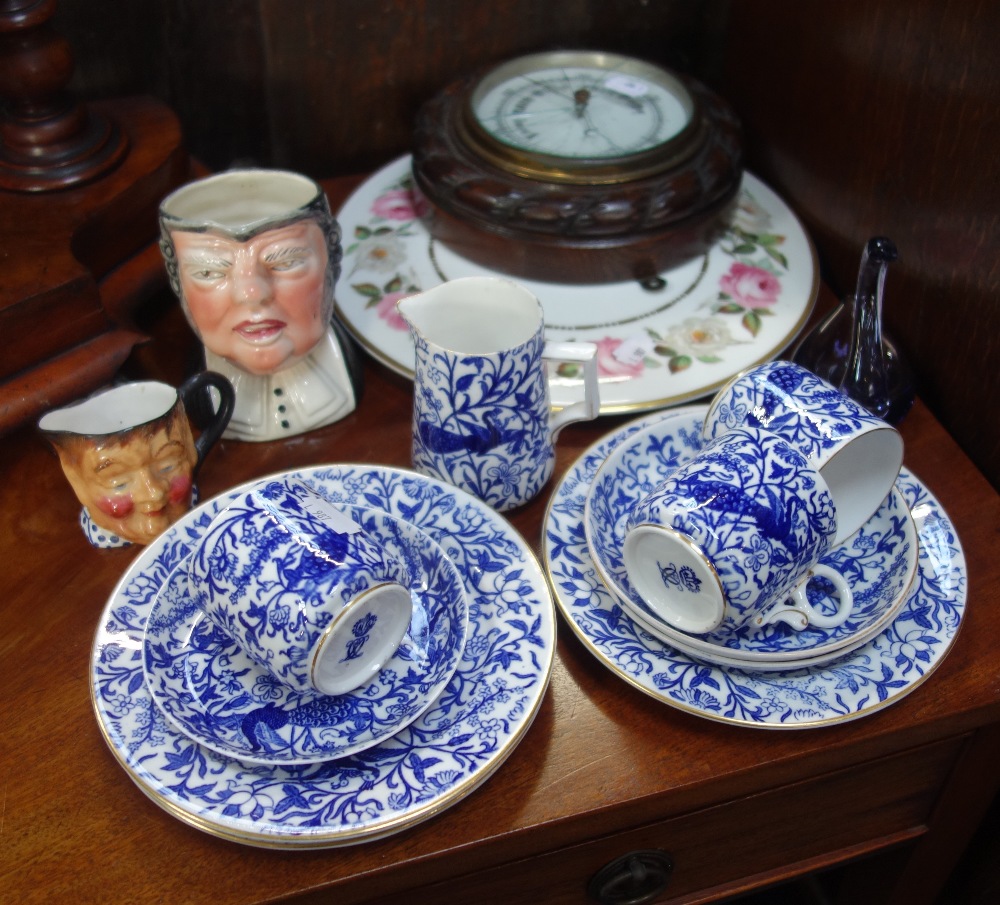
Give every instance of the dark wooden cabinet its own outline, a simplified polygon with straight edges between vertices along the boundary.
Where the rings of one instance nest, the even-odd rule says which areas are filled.
[[[862,247],[871,235],[889,235],[901,251],[887,281],[887,325],[917,372],[922,397],[995,487],[1000,485],[1000,423],[981,412],[1000,401],[1000,369],[982,366],[998,354],[1000,282],[1000,182],[994,151],[1000,142],[1000,6],[987,0],[849,0],[821,6],[793,1],[565,0],[555,3],[470,4],[461,0],[389,0],[383,3],[264,0],[158,0],[141,6],[102,0],[61,0],[53,20],[71,41],[77,60],[72,86],[86,98],[146,93],[164,100],[180,117],[188,150],[214,170],[247,161],[302,170],[316,179],[367,171],[410,149],[416,108],[445,85],[484,64],[530,51],[563,47],[593,47],[643,56],[692,74],[732,101],[746,128],[749,166],[789,201],[816,241],[825,278],[838,294],[852,290]]]
[[[930,821],[937,797],[955,763],[964,740],[953,739],[777,788],[593,840],[428,887],[413,893],[429,905],[460,902],[577,904],[603,867],[618,863],[628,873],[628,858],[658,852],[668,858],[662,892],[647,900],[651,902],[679,902],[697,900],[759,882],[761,878],[793,874],[921,836]],[[636,866],[633,882],[611,883],[603,901],[608,905],[642,893],[644,876]],[[389,905],[390,897],[377,905]]]
[[[992,149],[1000,143],[1000,6],[987,0],[845,2],[823,5],[780,2],[732,4],[727,22],[722,90],[740,111],[747,135],[749,165],[792,204],[817,244],[827,281],[841,294],[853,291],[862,247],[869,236],[888,235],[900,249],[900,260],[890,268],[886,283],[886,323],[916,371],[921,396],[995,486],[1000,486],[1000,425],[984,414],[1000,403],[1000,371],[988,365],[1000,352],[1000,219],[1000,172]]]
[[[864,239],[884,232],[901,248],[886,289],[888,323],[919,374],[921,399],[903,423],[907,466],[929,487],[956,526],[967,558],[969,603],[962,631],[941,667],[905,699],[863,719],[799,733],[750,730],[700,720],[648,698],[607,671],[562,623],[551,685],[534,725],[496,774],[475,793],[422,825],[385,839],[329,851],[263,850],[226,842],[186,826],[145,798],[105,748],[89,700],[88,661],[96,619],[134,552],[91,550],[76,525],[77,507],[54,457],[28,425],[0,439],[0,542],[6,584],[0,603],[0,756],[3,792],[0,897],[21,903],[72,901],[260,903],[591,902],[586,887],[603,868],[646,852],[666,852],[671,866],[658,903],[708,902],[833,868],[840,902],[896,905],[933,904],[1000,786],[999,558],[1000,462],[995,324],[1000,296],[997,173],[1000,11],[986,0],[880,0],[831,4],[566,0],[554,4],[316,0],[160,0],[142,5],[61,0],[55,18],[79,57],[74,87],[85,99],[150,93],[175,112],[186,148],[215,169],[238,159],[296,168],[328,181],[335,208],[365,172],[407,149],[416,104],[472,65],[546,47],[591,45],[638,54],[691,72],[732,100],[745,124],[752,169],[773,185],[802,217],[817,243],[827,282],[823,307],[850,285]],[[342,422],[286,444],[220,444],[202,478],[205,497],[277,469],[355,459],[409,466],[410,383],[367,359],[362,406]],[[109,330],[132,330],[110,360],[81,353],[76,367],[116,369],[127,353],[123,374],[181,382],[193,341],[166,287],[155,244],[130,249],[128,266],[115,268],[97,230],[85,260],[101,261],[99,299],[110,299]],[[559,437],[557,477],[585,448],[619,420],[569,426]],[[546,499],[542,497],[510,516],[529,544],[539,551]]]

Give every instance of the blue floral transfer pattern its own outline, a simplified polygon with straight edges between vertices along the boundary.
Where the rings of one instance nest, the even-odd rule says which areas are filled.
[[[598,659],[621,678],[663,703],[694,715],[745,726],[771,729],[816,727],[864,716],[895,703],[918,687],[942,662],[958,634],[966,603],[967,573],[961,544],[946,513],[922,483],[904,468],[896,485],[914,518],[920,547],[918,571],[913,587],[894,622],[867,644],[822,668],[763,673],[713,666],[679,652],[636,626],[601,580],[588,547],[583,524],[584,503],[596,473],[612,449],[644,427],[664,418],[676,419],[674,423],[703,418],[706,408],[700,407],[658,413],[630,423],[583,452],[553,492],[544,526],[544,554],[558,606],[572,629]]]
[[[628,525],[658,524],[657,509],[665,506],[667,525],[692,538],[711,562],[724,591],[726,607],[721,628],[734,631],[756,612],[767,613],[772,606],[782,606],[783,597],[798,583],[800,573],[827,553],[836,529],[836,517],[829,491],[802,455],[776,435],[761,429],[740,427],[703,446],[696,459],[681,464],[653,494],[638,500],[628,517]],[[662,574],[679,573],[679,567],[672,562],[659,563]]]
[[[544,368],[539,366],[545,341],[540,329],[527,342],[511,350],[491,355],[460,355],[438,349],[421,336],[415,337],[416,369],[412,456],[414,468],[471,492],[500,511],[530,500],[551,476],[555,458],[550,429],[550,406]]]
[[[104,610],[91,657],[92,693],[99,724],[111,749],[128,774],[151,799],[177,817],[212,834],[248,844],[317,847],[342,845],[384,836],[416,824],[468,795],[496,771],[531,725],[547,686],[555,650],[555,612],[544,574],[525,542],[502,517],[474,498],[414,472],[378,466],[336,465],[296,473],[335,505],[357,505],[382,510],[421,529],[438,543],[463,576],[469,601],[469,633],[458,668],[439,697],[416,721],[383,743],[347,758],[300,766],[253,765],[212,752],[170,726],[153,701],[143,678],[142,650],[146,624],[157,594],[174,568],[187,557],[215,515],[236,493],[212,500],[187,515],[142,552],[128,570]]]
[[[147,619],[144,658],[146,682],[155,702],[177,729],[214,751],[251,762],[294,764],[345,757],[387,739],[418,717],[445,687],[457,667],[465,645],[468,611],[463,580],[439,546],[420,530],[381,511],[352,508],[346,511],[379,545],[407,568],[413,604],[409,630],[396,652],[373,679],[351,692],[335,696],[293,691],[255,664],[227,633],[205,617],[189,587],[185,560],[169,576]]]
[[[776,432],[814,462],[842,442],[843,438],[868,427],[885,427],[885,421],[866,411],[849,397],[795,363],[777,361],[755,368],[750,378],[736,378],[718,392],[705,419],[706,437],[711,439],[730,429],[746,425],[763,428]]]
[[[301,481],[264,480],[238,496],[212,522],[190,558],[191,591],[208,617],[234,639],[258,665],[272,673],[279,681],[301,692],[313,691],[313,663],[318,650],[335,642],[327,634],[336,615],[362,592],[386,583],[406,584],[406,571],[394,557],[388,555],[353,521],[333,507],[318,511],[325,502]],[[372,627],[361,621],[359,642],[364,642]],[[405,622],[394,635],[395,642],[402,633]]]
[[[909,592],[916,573],[918,556],[916,533],[911,515],[900,493],[894,490],[869,522],[856,535],[828,552],[819,562],[831,566],[848,580],[855,601],[848,621],[835,628],[808,627],[797,631],[784,624],[770,624],[756,630],[745,627],[735,632],[717,631],[695,638],[665,627],[653,632],[668,642],[678,640],[707,659],[712,653],[731,654],[758,660],[785,660],[807,656],[814,658],[850,645],[856,637],[870,637],[894,618]],[[669,418],[653,423],[623,440],[609,454],[596,473],[586,503],[585,532],[592,558],[607,586],[617,593],[629,613],[648,623],[657,617],[631,586],[622,559],[626,521],[636,503],[701,449],[701,420],[693,415],[686,418]],[[830,583],[818,578],[809,585],[810,604],[821,612],[835,612],[836,604]]]

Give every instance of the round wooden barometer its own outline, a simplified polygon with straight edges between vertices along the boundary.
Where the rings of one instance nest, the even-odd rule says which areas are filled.
[[[413,159],[414,182],[429,203],[428,227],[432,236],[465,257],[501,273],[563,283],[590,283],[650,278],[707,250],[724,230],[736,202],[742,174],[742,139],[739,121],[727,103],[696,80],[639,59],[596,51],[553,51],[519,57],[456,82],[428,101],[418,113]]]

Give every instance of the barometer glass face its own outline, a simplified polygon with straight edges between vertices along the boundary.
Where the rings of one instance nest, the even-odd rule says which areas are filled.
[[[472,110],[481,127],[496,140],[519,151],[573,160],[612,160],[648,152],[662,146],[679,136],[691,123],[695,105],[685,86],[668,72],[634,59],[601,53],[554,53],[525,56],[495,69],[476,87],[471,98]]]

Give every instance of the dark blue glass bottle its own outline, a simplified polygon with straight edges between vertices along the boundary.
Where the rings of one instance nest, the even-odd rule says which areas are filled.
[[[872,412],[890,423],[898,423],[911,408],[914,398],[914,385],[912,373],[893,342],[885,336],[882,325],[884,286],[888,265],[898,258],[895,244],[885,237],[874,237],[867,242],[862,254],[855,293],[847,297],[799,343],[792,356],[794,361],[841,389]]]

